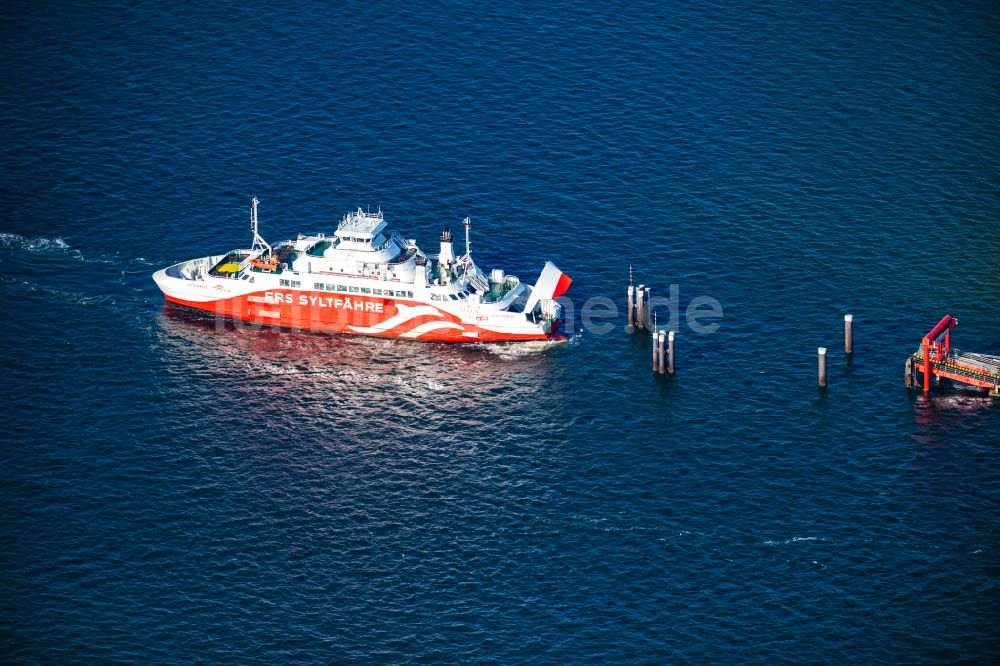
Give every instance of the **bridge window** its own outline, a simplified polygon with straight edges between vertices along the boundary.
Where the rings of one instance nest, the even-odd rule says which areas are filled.
[[[431,294],[431,300],[434,301],[440,301],[442,300],[442,296],[438,294]]]

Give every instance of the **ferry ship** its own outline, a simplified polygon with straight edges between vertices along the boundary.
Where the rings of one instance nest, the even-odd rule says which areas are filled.
[[[502,342],[558,339],[562,307],[556,300],[569,289],[571,279],[548,261],[533,287],[496,267],[486,273],[473,262],[469,241],[470,219],[465,218],[465,252],[461,257],[455,254],[451,229],[443,228],[438,254],[426,253],[415,242],[389,229],[381,213],[358,209],[344,216],[333,234],[304,235],[271,246],[258,234],[258,201],[255,197],[250,207],[252,247],[182,262],[157,271],[152,277],[168,301],[218,315],[261,324],[362,335],[446,342]]]

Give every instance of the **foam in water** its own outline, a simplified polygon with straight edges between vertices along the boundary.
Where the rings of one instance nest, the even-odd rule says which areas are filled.
[[[19,234],[9,233],[0,233],[0,249],[20,250],[32,252],[66,252],[71,250],[69,244],[63,238],[36,238],[30,239]]]
[[[764,545],[770,546],[785,545],[789,545],[793,543],[809,541],[819,541],[823,539],[816,537],[793,537],[782,541],[776,540],[772,540],[764,541]]]
[[[89,257],[79,250],[74,248],[64,239],[60,237],[50,238],[41,237],[35,238],[28,238],[17,233],[0,233],[0,249],[38,254],[45,256],[68,256],[77,261],[84,263],[95,263],[112,265],[125,268],[138,267],[148,267],[156,264],[141,256],[128,259],[124,259],[117,254],[105,254],[94,257]]]
[[[0,284],[7,285],[15,292],[19,291],[23,293],[36,294],[54,300],[88,306],[93,305],[116,305],[119,300],[116,296],[108,294],[95,294],[89,295],[76,292],[42,285],[21,279],[0,276]]]
[[[542,353],[563,345],[574,345],[574,341],[581,335],[577,333],[568,339],[558,340],[538,340],[497,344],[483,343],[476,343],[474,346],[501,358],[515,358]]]

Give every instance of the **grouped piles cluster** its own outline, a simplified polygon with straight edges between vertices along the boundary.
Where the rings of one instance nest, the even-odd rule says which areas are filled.
[[[651,333],[652,347],[652,368],[654,373],[663,374],[674,374],[675,370],[674,357],[674,348],[675,332],[660,329],[656,324],[652,308],[651,288],[641,285],[636,287],[631,284],[628,287],[627,322],[626,331],[632,333],[638,330],[646,330]]]

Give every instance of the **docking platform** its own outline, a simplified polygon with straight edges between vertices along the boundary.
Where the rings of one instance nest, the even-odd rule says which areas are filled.
[[[906,360],[905,377],[905,385],[910,388],[922,382],[924,392],[930,392],[931,375],[971,386],[989,389],[991,395],[1000,397],[1000,356],[972,353],[965,353],[951,349],[951,331],[959,321],[947,314],[922,340],[920,348]]]

